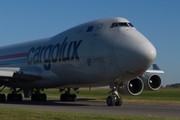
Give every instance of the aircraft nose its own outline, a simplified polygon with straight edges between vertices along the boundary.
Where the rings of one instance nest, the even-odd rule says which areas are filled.
[[[145,42],[143,43],[139,46],[137,50],[137,54],[138,58],[141,63],[141,64],[149,66],[152,64],[156,57],[156,50],[154,46],[149,42]]]
[[[156,50],[155,48],[149,40],[140,33],[136,31],[131,31],[131,35],[129,31],[126,35],[123,31],[124,34],[121,34],[121,36],[125,36],[122,38],[122,37],[116,40],[115,41],[113,44],[113,51],[118,69],[125,74],[124,75],[124,76],[128,75],[136,76],[140,75],[146,71],[152,64],[154,61],[156,57]]]

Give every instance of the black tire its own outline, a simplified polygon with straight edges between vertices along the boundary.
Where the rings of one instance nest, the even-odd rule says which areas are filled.
[[[73,94],[71,96],[71,101],[75,102],[76,100],[76,96],[77,95]]]
[[[122,104],[122,98],[121,97],[116,99],[118,100],[115,102],[115,106],[121,106]]]
[[[0,101],[1,103],[5,103],[6,102],[6,98],[5,94],[0,94]]]
[[[6,101],[6,95],[4,94],[2,94],[2,98],[3,98],[2,102],[5,103]]]
[[[32,94],[31,97],[31,101],[37,101],[36,94]]]
[[[13,101],[13,95],[12,94],[8,94],[7,97],[8,102],[9,101]]]
[[[46,94],[42,94],[42,101],[46,101],[47,99],[47,98]]]
[[[17,101],[22,101],[22,97],[23,99],[22,94],[16,94],[18,99]]]
[[[3,101],[3,97],[1,93],[0,95],[0,101],[2,104]]]
[[[107,101],[106,101],[108,106],[114,106],[115,104],[115,97],[113,96],[109,96],[107,97]]]
[[[67,101],[66,98],[66,94],[61,94],[60,97],[60,101]]]

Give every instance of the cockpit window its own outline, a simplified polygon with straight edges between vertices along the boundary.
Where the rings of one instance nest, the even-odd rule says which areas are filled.
[[[134,27],[131,23],[127,23],[131,26],[129,27]]]
[[[117,24],[116,22],[114,27],[118,27],[118,22]]]
[[[129,27],[129,25],[127,24],[128,23],[123,22],[119,23],[119,26],[124,27]]]
[[[134,27],[131,23],[123,22],[114,22],[116,23],[112,23],[110,27],[110,28],[119,27]]]
[[[115,24],[117,23],[112,23],[111,27],[110,28],[116,27],[115,26]]]

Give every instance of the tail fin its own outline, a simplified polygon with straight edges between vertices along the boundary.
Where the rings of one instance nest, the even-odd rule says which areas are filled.
[[[161,70],[157,64],[153,64],[153,70]]]
[[[164,71],[160,69],[158,65],[156,64],[151,65],[153,66],[153,70],[148,70],[145,72],[152,73],[164,73]]]

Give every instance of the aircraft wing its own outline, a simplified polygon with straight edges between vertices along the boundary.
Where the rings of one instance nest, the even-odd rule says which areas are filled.
[[[148,70],[145,72],[150,73],[155,73],[159,74],[160,73],[164,73],[164,71],[159,68],[157,64],[153,64],[152,67],[153,65],[153,70]]]
[[[41,70],[35,67],[27,68],[21,68],[5,67],[0,67],[0,81],[5,81],[3,80],[7,81],[14,80],[18,81],[29,82],[38,80],[42,79],[41,72]]]

